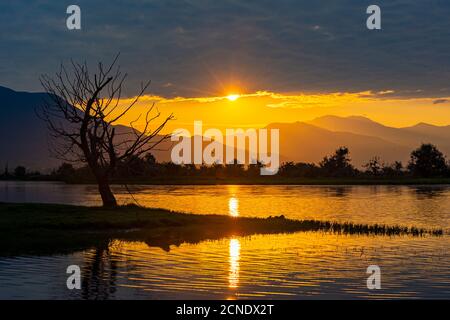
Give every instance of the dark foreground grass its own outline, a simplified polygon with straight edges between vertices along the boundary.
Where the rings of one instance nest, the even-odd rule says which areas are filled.
[[[170,245],[178,245],[184,242],[193,243],[207,239],[216,239],[229,236],[239,236],[255,234],[280,233],[303,231],[318,231],[345,234],[376,235],[392,236],[399,235],[424,236],[424,235],[439,236],[443,235],[443,230],[431,230],[413,227],[358,224],[311,220],[291,220],[283,217],[255,218],[233,217],[217,215],[198,215],[178,213],[160,209],[141,208],[136,206],[126,206],[111,210],[99,207],[91,207],[44,204],[0,204],[0,255],[37,254],[50,254],[71,252],[97,246],[104,246],[112,239],[135,241],[143,241],[152,246],[156,246],[169,250]]]

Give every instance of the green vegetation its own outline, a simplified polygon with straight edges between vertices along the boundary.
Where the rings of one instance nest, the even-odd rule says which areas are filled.
[[[142,157],[133,157],[126,163],[120,163],[109,182],[117,184],[187,185],[243,184],[292,185],[410,185],[433,184],[450,184],[450,166],[447,165],[445,157],[436,147],[430,144],[423,144],[412,152],[410,161],[405,168],[401,162],[397,161],[392,164],[386,164],[378,157],[373,157],[363,167],[363,171],[357,169],[351,164],[350,153],[348,149],[344,147],[338,148],[334,154],[325,157],[319,164],[286,162],[282,164],[277,175],[271,176],[260,176],[260,164],[245,166],[237,163],[224,165],[217,164],[212,166],[178,165],[171,162],[157,163],[155,158],[149,153]],[[35,172],[26,172],[26,168],[18,167],[14,170],[14,174],[10,174],[6,167],[4,173],[0,175],[0,179],[7,180],[45,180],[62,181],[68,183],[96,183],[96,179],[87,166],[76,168],[70,164],[65,163],[48,175],[41,175]]]
[[[113,239],[136,241],[143,241],[152,246],[157,246],[168,250],[171,245],[178,245],[185,242],[193,243],[208,239],[217,239],[229,236],[241,236],[254,234],[281,233],[303,231],[316,231],[351,234],[395,236],[402,235],[422,236],[426,235],[439,236],[443,234],[443,230],[429,230],[410,227],[356,224],[309,220],[300,221],[287,219],[283,216],[264,218],[238,218],[216,215],[198,215],[178,213],[160,209],[148,209],[135,206],[127,206],[108,209],[101,207],[89,207],[45,204],[0,204],[0,256],[28,254],[45,254],[68,253],[104,245]]]

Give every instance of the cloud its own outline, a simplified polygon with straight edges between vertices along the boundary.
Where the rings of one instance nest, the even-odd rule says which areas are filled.
[[[449,102],[449,100],[447,99],[437,99],[433,101],[433,104],[443,104]]]
[[[386,95],[393,94],[396,92],[393,90],[383,90],[385,91],[381,91],[377,92],[377,95]]]
[[[368,31],[365,25],[366,9],[370,2],[357,0],[326,0],[319,2],[307,0],[254,1],[242,0],[204,1],[200,0],[144,0],[128,2],[106,0],[92,1],[82,0],[76,1],[82,11],[82,31],[68,31],[65,26],[66,4],[59,1],[41,0],[18,0],[0,3],[0,28],[4,31],[0,35],[0,63],[3,67],[0,83],[20,90],[40,90],[38,75],[58,70],[59,62],[73,58],[94,64],[100,60],[110,60],[120,50],[122,68],[131,74],[124,93],[132,97],[141,81],[153,80],[151,89],[154,94],[172,97],[220,96],[231,86],[242,88],[245,93],[266,90],[277,92],[383,92],[387,86],[392,92],[390,96],[410,92],[419,87],[424,90],[413,94],[422,96],[434,96],[450,78],[450,33],[446,32],[450,27],[450,2],[431,0],[435,5],[419,0],[377,1],[382,10],[382,31],[376,32]],[[432,9],[439,4],[439,10]]]

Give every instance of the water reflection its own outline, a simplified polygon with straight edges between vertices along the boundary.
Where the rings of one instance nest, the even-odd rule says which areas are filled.
[[[250,299],[283,299],[322,298],[326,299],[371,298],[428,298],[447,299],[450,295],[450,247],[449,237],[437,238],[343,236],[311,232],[303,233],[241,237],[235,236],[226,239],[173,246],[170,252],[139,242],[112,241],[107,247],[103,246],[69,255],[0,258],[0,299],[20,298],[33,299],[220,299],[226,298]],[[366,285],[366,268],[372,264],[381,265],[383,272],[383,290],[369,291]],[[77,263],[82,269],[82,290],[68,290],[65,285],[67,278],[66,267]]]
[[[228,202],[229,208],[229,215],[234,217],[238,217],[239,215],[239,202],[237,198],[233,197],[229,199],[229,204]]]
[[[352,188],[353,187],[343,186],[336,186],[329,189],[329,193],[327,196],[338,198],[344,198],[348,195]]]
[[[246,185],[234,186],[219,185],[209,186],[156,186],[134,185],[129,187],[135,198],[142,206],[155,207],[198,214],[219,214],[235,216],[244,216],[265,217],[281,214],[294,219],[311,219],[358,223],[398,225],[413,225],[426,228],[439,228],[450,230],[450,185],[436,186],[297,186],[293,185],[283,186]],[[55,183],[0,181],[0,202],[30,202],[87,205],[98,205],[102,202],[94,186],[88,185],[70,185]],[[122,204],[135,202],[124,187],[113,186],[118,202]]]
[[[447,191],[447,187],[441,186],[420,186],[416,188],[415,187],[415,191],[418,199],[432,199],[447,195],[444,193]]]
[[[116,290],[117,265],[117,261],[111,258],[110,250],[109,246],[103,246],[86,252],[86,263],[82,271],[82,298],[92,300],[105,300],[113,297]]]
[[[21,298],[36,299],[55,298],[112,299],[116,298],[157,299],[203,299],[232,297],[245,298],[303,298],[307,297],[336,298],[403,298],[407,297],[450,298],[450,236],[434,238],[342,236],[333,234],[307,233],[248,236],[239,236],[234,230],[233,237],[224,239],[218,230],[182,230],[176,228],[165,233],[138,235],[145,242],[125,242],[120,245],[115,241],[68,255],[47,255],[0,258],[0,299]],[[319,186],[133,186],[138,201],[144,205],[198,213],[215,213],[236,216],[264,216],[284,214],[289,218],[350,221],[357,223],[378,223],[450,228],[450,187],[366,186],[341,187]],[[69,203],[88,205],[98,205],[100,201],[93,186],[66,185],[49,183],[36,183],[0,182],[0,201],[19,202],[23,201]],[[370,263],[383,267],[383,290],[375,292],[367,291],[365,270]],[[65,286],[67,265],[76,264],[82,267],[82,290],[69,292]],[[115,186],[119,203],[126,203],[129,196],[125,189]],[[127,238],[135,239],[128,232]]]
[[[240,241],[236,238],[232,238],[234,239],[230,239],[229,246],[229,279],[228,277],[229,283],[229,288],[230,288],[234,289],[238,287],[239,282],[239,278],[240,262],[239,264],[240,256],[240,250],[241,246]]]
[[[240,193],[239,186],[228,186],[228,192],[230,196],[230,197],[228,201],[228,214],[233,217],[238,217],[239,215],[239,201],[236,195]]]

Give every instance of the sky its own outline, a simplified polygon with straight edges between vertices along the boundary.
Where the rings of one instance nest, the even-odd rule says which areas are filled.
[[[99,61],[108,62],[120,51],[120,66],[130,74],[124,92],[128,98],[137,94],[141,81],[153,80],[149,90],[135,112],[145,111],[148,102],[155,101],[164,114],[173,112],[178,120],[172,126],[184,126],[201,119],[211,127],[241,127],[264,126],[271,122],[288,122],[308,120],[325,114],[346,115],[362,115],[389,125],[401,127],[423,122],[441,125],[450,123],[450,2],[443,0],[392,0],[388,1],[342,0],[305,1],[301,0],[187,0],[83,1],[17,0],[0,2],[0,85],[23,91],[41,91],[39,76],[45,73],[52,74],[58,70],[60,63],[67,63],[72,59],[94,65]],[[382,30],[367,30],[366,25],[366,8],[373,3],[381,7]],[[82,29],[69,31],[66,26],[66,8],[71,4],[80,5]],[[232,102],[225,97],[232,94],[242,95]]]

